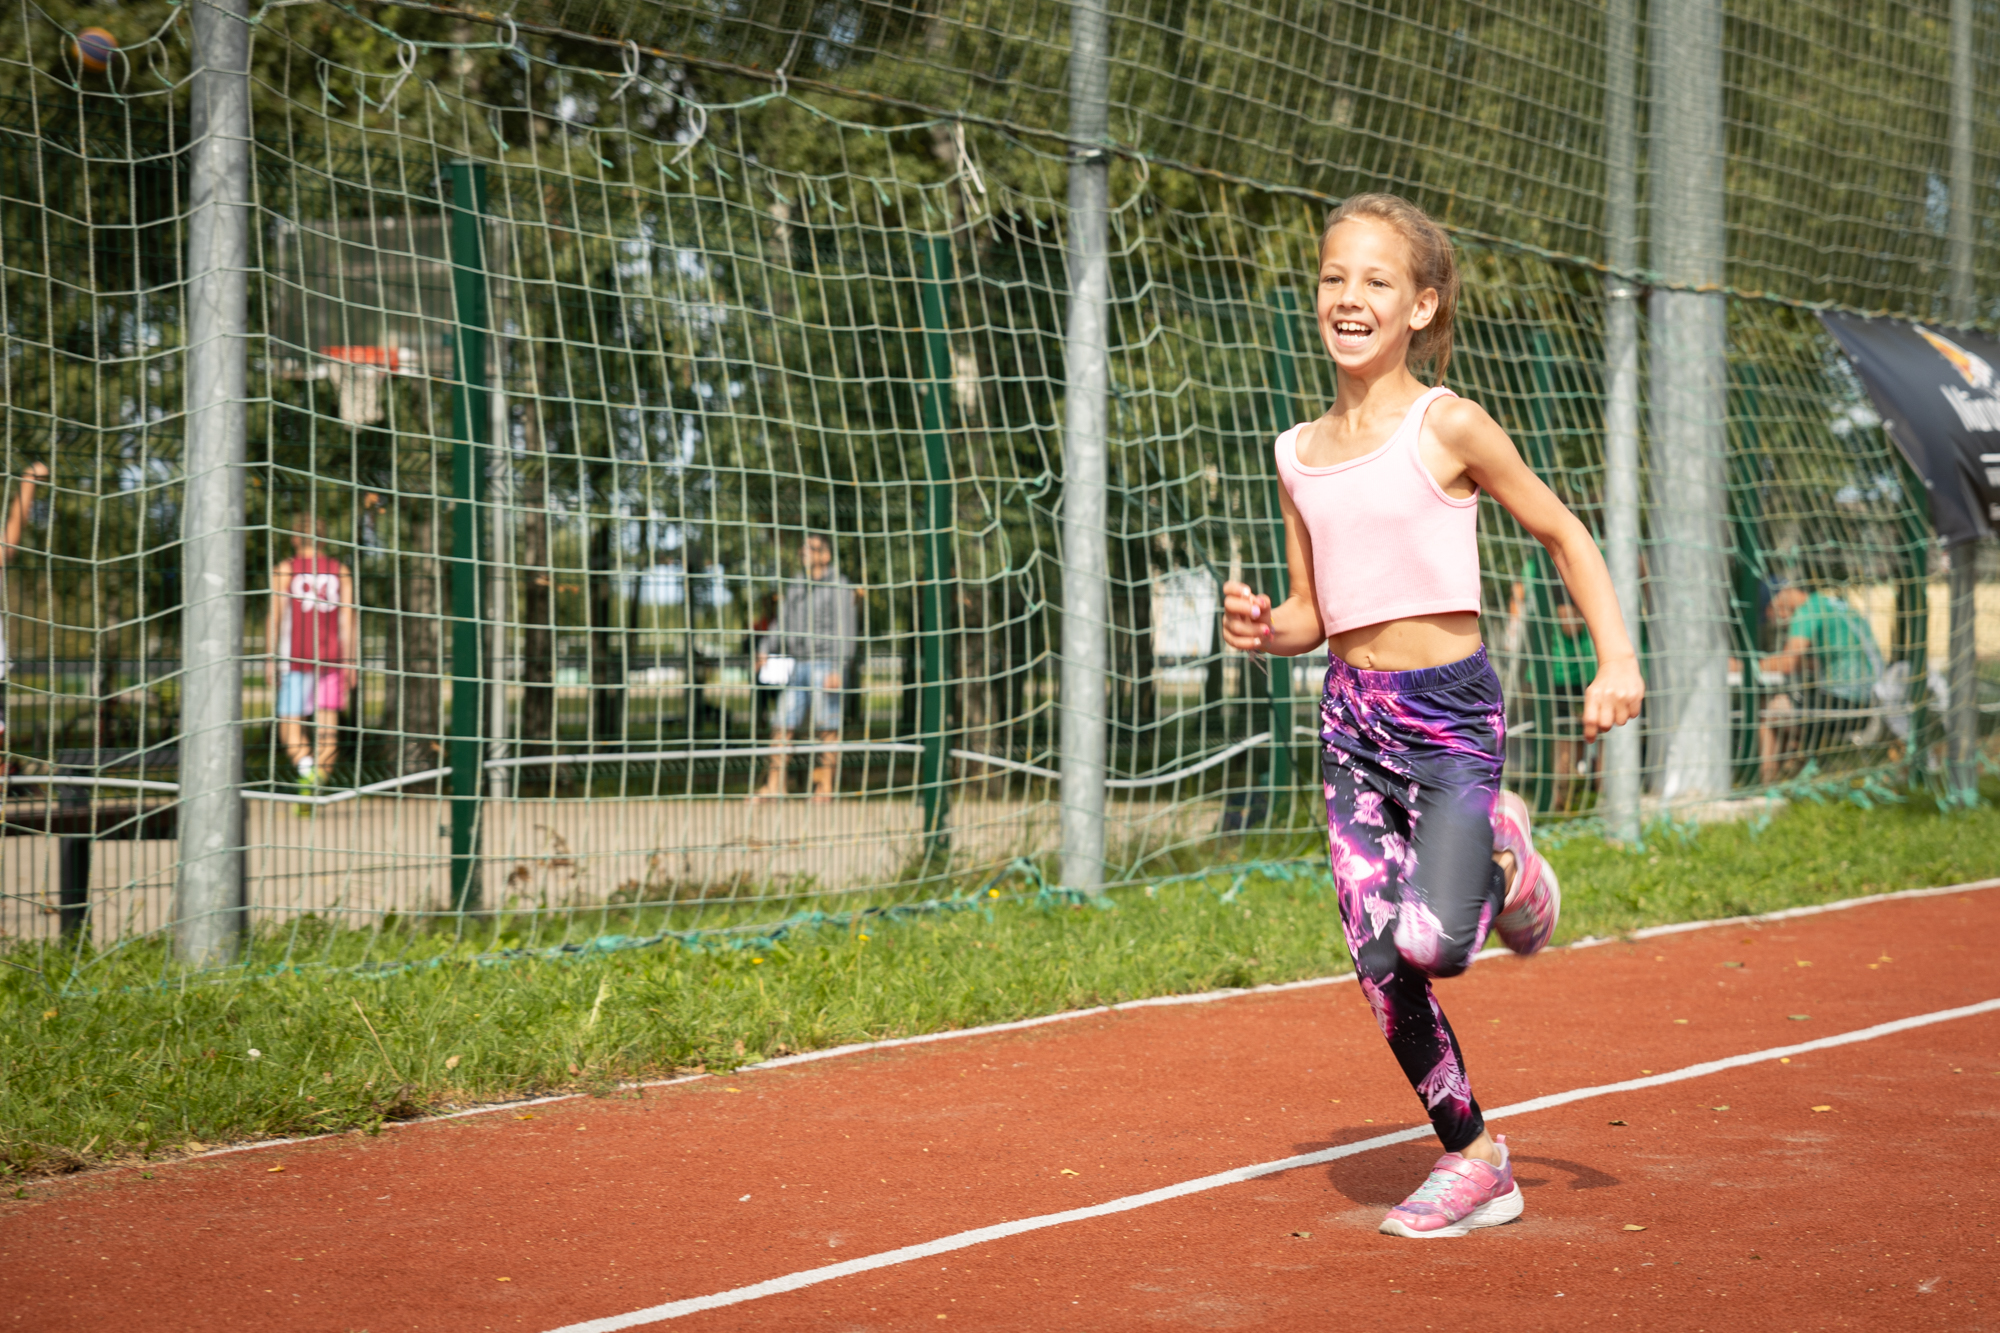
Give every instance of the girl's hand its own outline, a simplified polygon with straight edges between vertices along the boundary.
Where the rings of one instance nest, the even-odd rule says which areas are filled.
[[[1227,645],[1240,651],[1262,651],[1273,632],[1270,622],[1271,602],[1269,596],[1254,593],[1247,585],[1239,582],[1226,582],[1223,587],[1223,638]]]
[[[1600,735],[1638,716],[1645,692],[1645,686],[1636,658],[1626,655],[1602,661],[1593,680],[1586,690],[1582,717],[1585,743],[1591,743]]]

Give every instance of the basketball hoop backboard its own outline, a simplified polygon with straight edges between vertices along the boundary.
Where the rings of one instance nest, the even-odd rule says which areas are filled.
[[[374,425],[385,417],[381,382],[387,375],[421,375],[421,359],[396,346],[354,345],[335,345],[319,349],[324,360],[318,364],[321,373],[335,382],[341,421],[352,426]]]
[[[271,347],[273,373],[292,380],[332,380],[337,387],[341,420],[357,426],[381,421],[386,407],[384,376],[450,375],[454,306],[442,219],[420,216],[278,222],[273,240]]]

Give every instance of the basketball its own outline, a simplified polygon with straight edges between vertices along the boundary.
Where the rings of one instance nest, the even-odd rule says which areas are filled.
[[[93,72],[101,73],[107,69],[118,48],[118,44],[114,35],[103,28],[91,27],[78,33],[73,44],[74,52],[85,68]]]

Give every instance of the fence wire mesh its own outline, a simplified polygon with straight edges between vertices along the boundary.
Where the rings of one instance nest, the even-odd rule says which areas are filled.
[[[271,4],[252,17],[254,181],[244,723],[249,962],[380,965],[419,955],[614,944],[1034,884],[1055,850],[1066,233],[1065,5],[774,4],[737,11],[533,0],[499,21],[434,5]],[[1317,660],[1249,661],[1219,643],[1219,582],[1283,579],[1271,439],[1333,398],[1310,311],[1313,249],[1326,203],[1363,187],[1404,191],[1457,229],[1468,279],[1453,385],[1494,413],[1567,503],[1603,531],[1606,340],[1602,5],[1113,5],[1110,874],[1115,883],[1314,852]],[[176,910],[189,53],[184,10],[146,2],[117,9],[116,53],[76,38],[107,13],[89,5],[24,6],[0,34],[0,269],[4,269],[6,788],[0,931],[15,942],[152,948]],[[1865,802],[1936,763],[1929,679],[1946,657],[1944,578],[1922,495],[1815,316],[1816,302],[1940,319],[1949,301],[1948,24],[1939,5],[1735,5],[1724,28],[1729,227],[1726,636],[1739,660],[1783,647],[1773,589],[1810,589],[1888,688],[1859,710],[1830,710],[1752,668],[1731,691],[1729,752],[1740,795],[1828,787]],[[1510,778],[1546,813],[1591,819],[1602,766],[1577,725],[1591,643],[1540,550],[1490,501],[1480,515],[1487,636],[1508,690]],[[266,610],[299,592],[347,608],[339,685],[288,692],[298,621]],[[1997,128],[1979,80],[1976,305],[1991,325]],[[2000,698],[2000,588],[1988,542],[1976,600],[1985,736]],[[476,746],[478,799],[452,794],[453,744]],[[1981,11],[1976,67],[1989,70],[1993,22]]]

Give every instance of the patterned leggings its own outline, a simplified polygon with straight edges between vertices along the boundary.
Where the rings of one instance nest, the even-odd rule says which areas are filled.
[[[1445,1150],[1458,1151],[1480,1137],[1485,1122],[1471,1091],[1458,1043],[1432,991],[1431,978],[1459,976],[1478,953],[1504,900],[1504,873],[1493,862],[1492,810],[1499,791],[1505,721],[1501,687],[1483,650],[1447,666],[1402,672],[1364,672],[1332,657],[1322,702],[1323,779],[1328,810],[1330,856],[1344,930],[1360,982],[1396,1058],[1425,1106]]]

